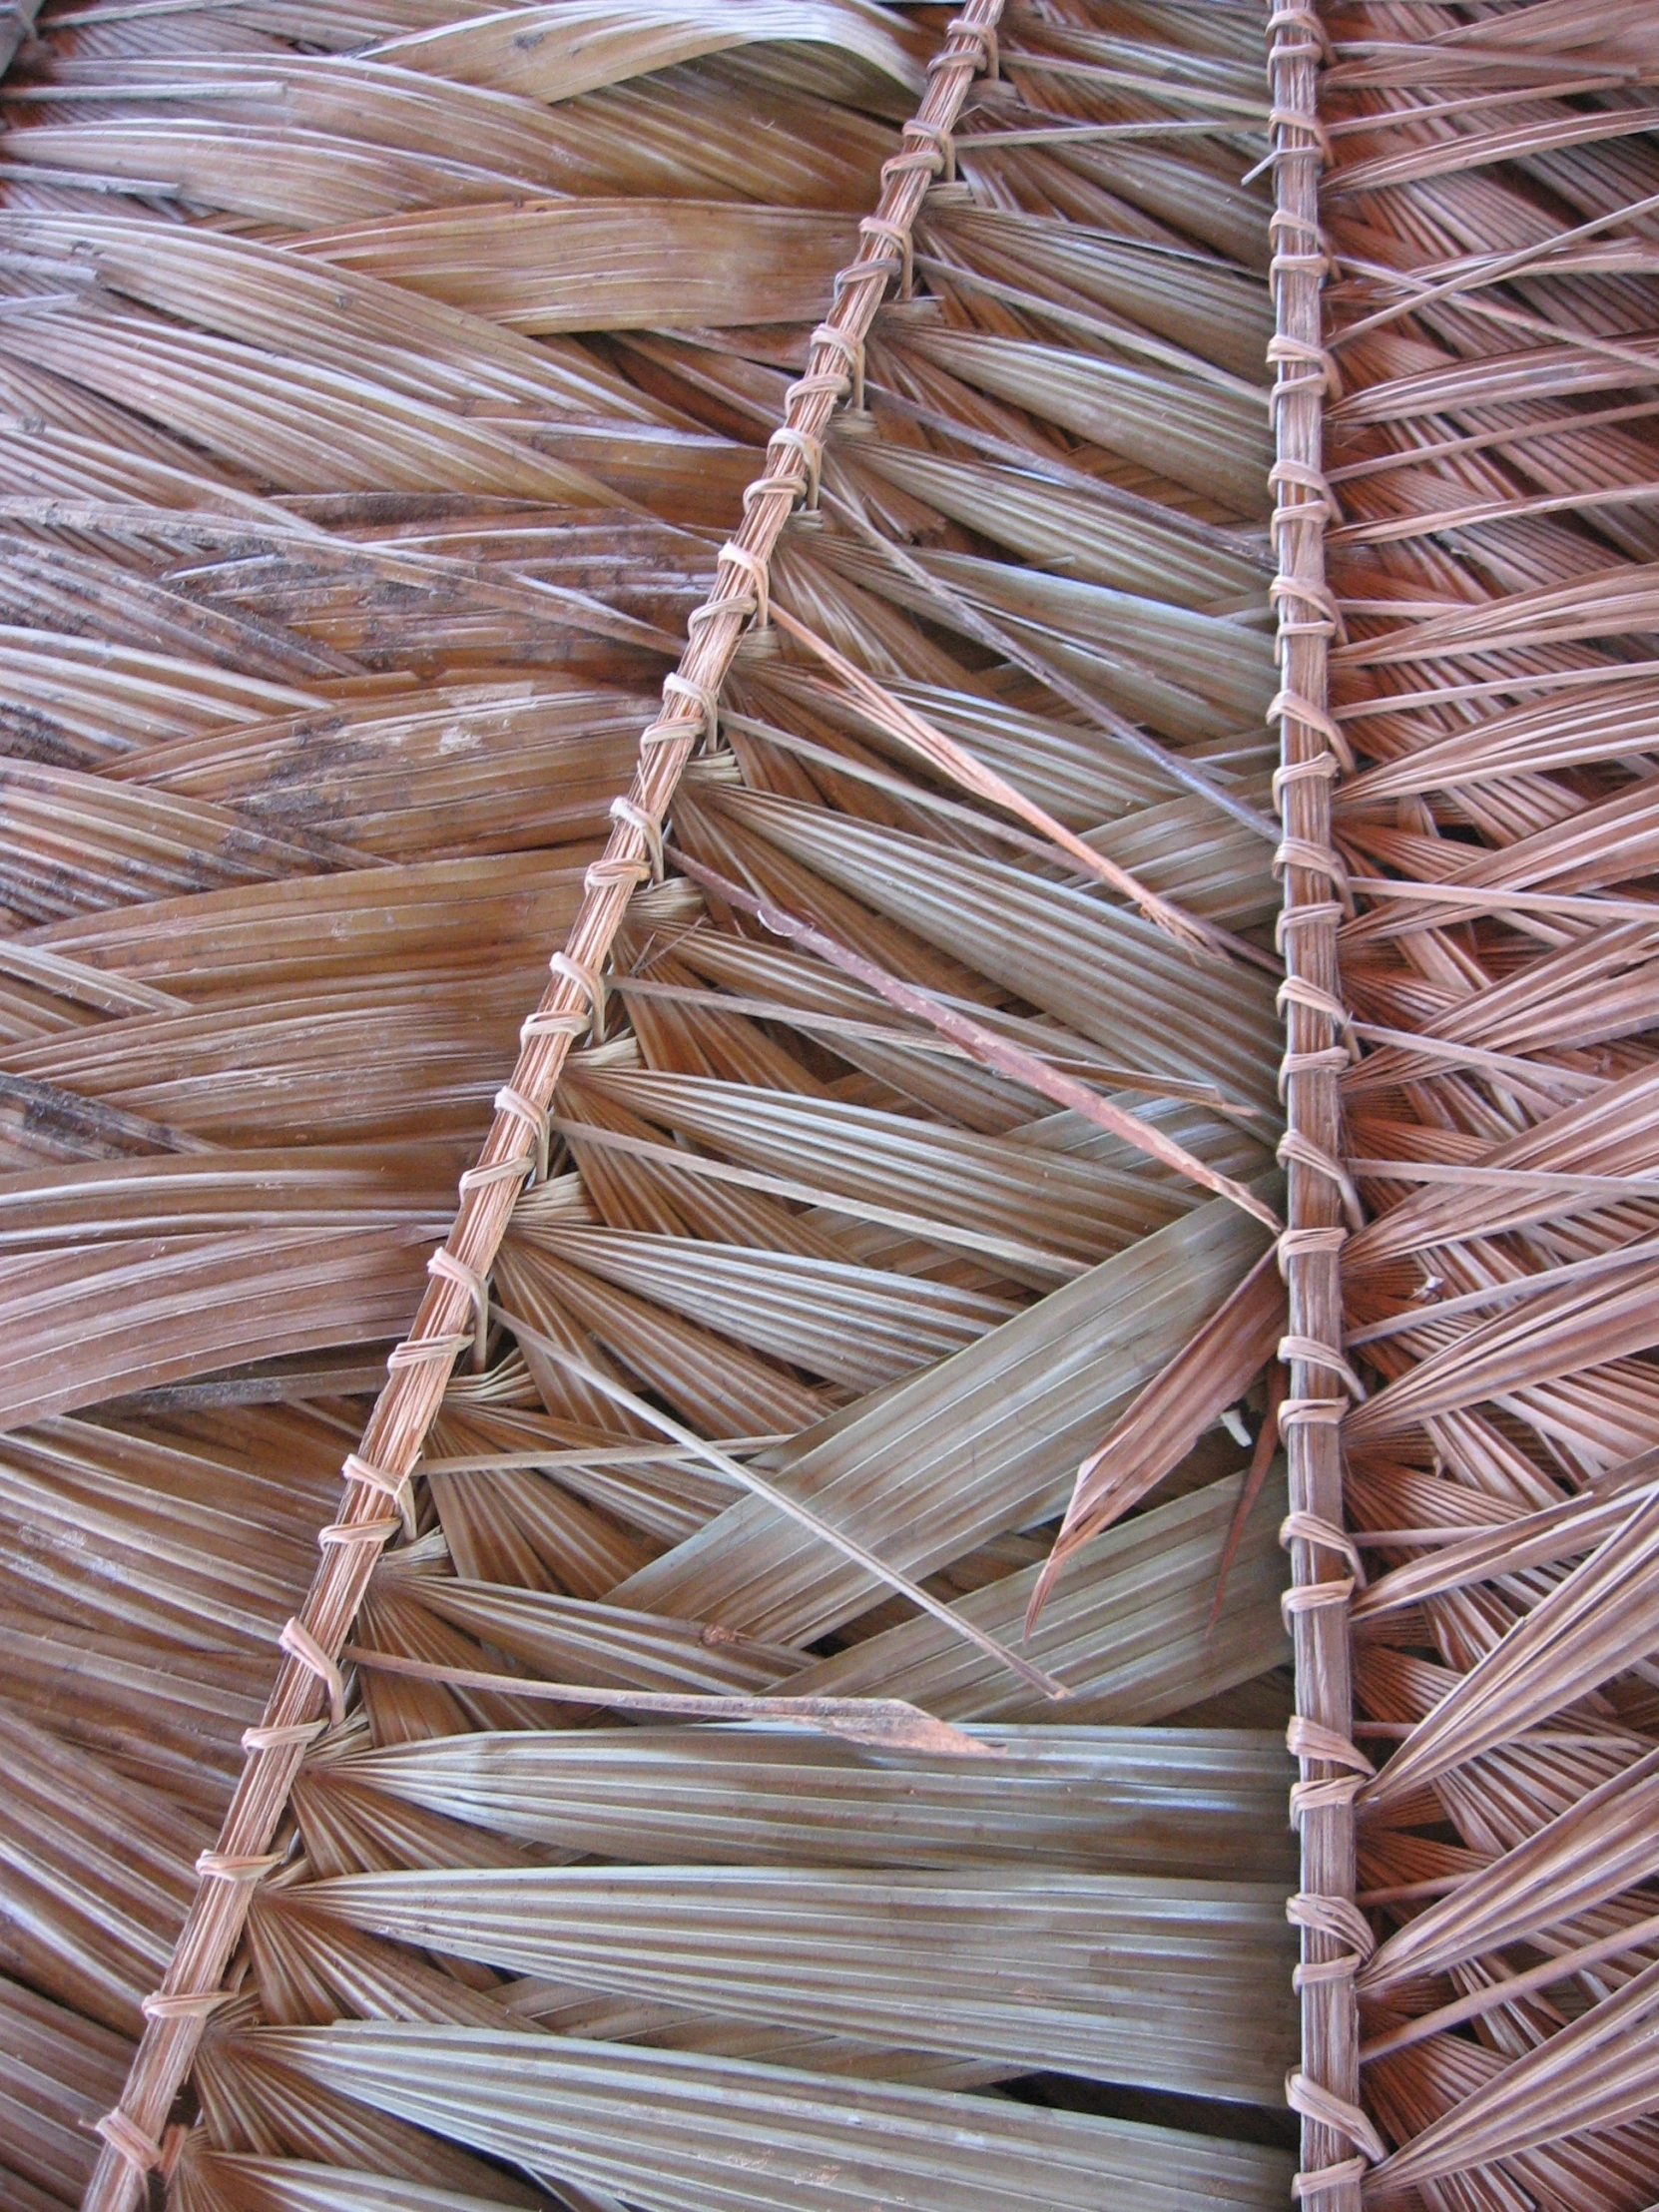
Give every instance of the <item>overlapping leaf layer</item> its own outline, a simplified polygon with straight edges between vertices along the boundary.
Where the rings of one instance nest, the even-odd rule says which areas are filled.
[[[385,1554],[354,1632],[349,1712],[313,1749],[167,2155],[189,2212],[523,2206],[1265,2212],[1286,2196],[1294,2031],[1279,1475],[1253,1358],[1190,1417],[1140,1412],[1139,1476],[1159,1494],[1068,1560],[1023,1631],[1078,1466],[1236,1294],[1258,1306],[1278,1189],[1266,369],[1263,19],[1246,1],[1042,0],[1006,11],[998,77],[979,86],[824,464],[674,815],[662,880],[640,892],[500,1257],[478,1346],[429,1434],[408,1535]],[[454,0],[66,1],[11,71],[0,219],[0,1578],[8,1791],[0,1815],[0,2170],[29,2211],[74,2204],[266,1685],[352,1445],[671,665],[949,13],[850,0],[569,0],[488,11]],[[755,920],[756,899],[923,994],[952,1031]]]
[[[1469,2212],[1523,2205],[1634,2212],[1659,2190],[1653,1827],[1656,1322],[1654,1287],[1654,568],[1655,75],[1659,27],[1651,8],[1539,5],[1334,9],[1322,109],[1335,154],[1321,197],[1334,263],[1332,343],[1343,389],[1327,410],[1327,463],[1341,512],[1327,542],[1348,631],[1332,652],[1335,711],[1359,761],[1336,795],[1336,830],[1355,896],[1341,935],[1357,1062],[1345,1078],[1350,1165],[1372,1216],[1343,1252],[1350,1348],[1374,1385],[1344,1422],[1350,1511],[1372,1579],[1354,1600],[1359,1738],[1379,1767],[1359,1792],[1360,1891],[1380,1939],[1359,1973],[1364,2094],[1391,2153],[1366,2184],[1380,2202]]]

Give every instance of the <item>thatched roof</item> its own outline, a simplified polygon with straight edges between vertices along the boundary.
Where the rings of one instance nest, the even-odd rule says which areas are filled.
[[[1651,10],[1547,3],[1515,10],[1394,8],[1334,13],[1318,105],[1332,153],[1318,197],[1329,256],[1324,467],[1333,493],[1325,547],[1344,627],[1330,645],[1331,710],[1355,760],[1334,795],[1340,963],[1351,1065],[1342,1075],[1345,1162],[1362,1204],[1340,1258],[1347,1353],[1371,1382],[1342,1424],[1346,1505],[1358,1555],[1324,1554],[1326,1574],[1352,1575],[1359,1901],[1370,1913],[1359,1967],[1361,2088],[1386,2153],[1365,2189],[1380,2203],[1647,2205],[1659,2174],[1659,2076],[1650,2053],[1651,1849],[1612,1843],[1642,1830],[1655,1711],[1647,1664],[1659,1309],[1651,1292],[1650,999],[1642,987],[1653,872],[1644,696],[1654,671],[1650,613],[1655,231],[1651,92],[1659,25]]]
[[[962,12],[866,0],[62,0],[11,62],[0,212],[0,712],[6,732],[0,871],[0,1651],[1,2183],[19,2207],[202,2212],[804,2211],[1267,2212],[1296,2192],[1327,2212],[1641,2212],[1659,2193],[1650,2033],[1652,1346],[1646,955],[1653,244],[1647,9],[1436,0],[1264,11],[1252,0],[969,0]]]

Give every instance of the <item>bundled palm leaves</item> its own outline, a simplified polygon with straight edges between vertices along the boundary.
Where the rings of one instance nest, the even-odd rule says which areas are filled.
[[[1264,2208],[1284,2200],[1295,2053],[1282,1514],[1262,1372],[1280,1304],[1264,22],[1253,1],[1050,0],[1007,11],[634,899],[268,1854],[207,1869],[247,1923],[228,1982],[173,1954],[305,1585],[528,1010],[946,32],[948,11],[831,0],[65,0],[13,65],[0,207],[0,2171],[26,2207]],[[137,2037],[195,2059],[152,2123],[122,2088]]]
[[[1345,1078],[1348,1167],[1371,1216],[1344,1247],[1349,1349],[1374,1380],[1342,1424],[1362,1586],[1354,1599],[1359,1744],[1373,1756],[1357,1798],[1360,1905],[1374,1908],[1358,1969],[1363,2099],[1378,2129],[1367,2201],[1469,2212],[1524,2205],[1637,2211],[1659,2190],[1653,1816],[1655,1371],[1652,918],[1655,251],[1654,79],[1659,27],[1651,9],[1544,3],[1526,8],[1375,6],[1335,12],[1321,110],[1333,151],[1321,197],[1333,265],[1331,342],[1342,390],[1326,407],[1327,467],[1341,512],[1326,541],[1347,629],[1331,650],[1335,716],[1357,759],[1334,804],[1349,909],[1341,946],[1355,1062]]]
[[[1295,2055],[1276,1394],[1269,114],[1253,5],[975,5],[983,65],[914,225],[875,220],[898,295],[856,349],[807,505],[755,577],[750,630],[624,920],[345,1648],[343,1675],[284,1623],[331,1539],[343,1457],[444,1233],[550,951],[580,910],[667,668],[706,619],[723,543],[944,50],[946,12],[862,0],[128,0],[51,8],[8,80],[0,302],[1,2151],[8,2201],[194,2208],[1266,2206],[1283,2200]],[[1640,2212],[1658,2193],[1648,877],[1651,873],[1654,27],[1646,6],[1370,4],[1327,16],[1320,245],[1331,258],[1327,472],[1276,480],[1330,501],[1347,1190],[1346,1347],[1368,1369],[1346,1422],[1360,1919],[1298,1902],[1315,1949],[1303,1986],[1354,1984],[1364,2112],[1298,2107],[1362,2154],[1314,2183],[1342,2211]],[[328,1689],[271,1851],[204,1863],[247,1927],[227,1981],[176,1949],[202,1852],[213,1850],[278,1634]]]

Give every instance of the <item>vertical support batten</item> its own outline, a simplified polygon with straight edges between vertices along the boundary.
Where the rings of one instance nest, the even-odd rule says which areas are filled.
[[[1318,72],[1328,42],[1311,0],[1281,0],[1268,19],[1276,191],[1273,222],[1275,488],[1276,600],[1282,687],[1275,703],[1283,744],[1275,791],[1285,832],[1278,859],[1285,885],[1280,934],[1285,964],[1288,1221],[1279,1256],[1289,1285],[1291,1393],[1280,1415],[1290,1464],[1292,1591],[1287,1593],[1296,1649],[1297,1715],[1289,1739],[1302,1764],[1292,1808],[1300,1831],[1302,1890],[1290,1909],[1304,1931],[1300,1986],[1303,2062],[1287,2091],[1302,2120],[1302,2168],[1296,2192],[1330,2212],[1359,2212],[1361,2175],[1382,2148],[1359,2109],[1359,2038],[1355,1975],[1370,1938],[1357,1908],[1354,1798],[1367,1765],[1352,1746],[1352,1682],[1340,1421],[1345,1408],[1340,1254],[1356,1202],[1341,1162],[1339,1073],[1347,1060],[1337,945],[1347,884],[1332,845],[1332,792],[1344,744],[1328,710],[1328,654],[1338,615],[1325,575],[1324,534],[1330,503],[1323,473],[1323,411],[1334,367],[1322,341],[1321,285],[1327,269],[1318,209],[1324,135],[1317,119]]]

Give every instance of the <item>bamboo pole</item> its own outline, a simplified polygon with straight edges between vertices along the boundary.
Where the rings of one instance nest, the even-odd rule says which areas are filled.
[[[1276,209],[1272,219],[1276,445],[1274,539],[1279,571],[1273,589],[1279,619],[1281,759],[1274,790],[1286,832],[1276,860],[1286,883],[1280,934],[1285,960],[1287,1140],[1290,1226],[1278,1247],[1289,1290],[1290,1332],[1280,1349],[1291,1368],[1291,1394],[1279,1413],[1290,1463],[1292,1590],[1287,1595],[1296,1652],[1297,1712],[1289,1737],[1303,1774],[1291,1801],[1301,1840],[1301,1890],[1289,1910],[1304,1932],[1299,1974],[1304,2062],[1287,2087],[1304,2126],[1297,2191],[1335,2212],[1358,2212],[1364,2166],[1384,2149],[1359,2107],[1359,2036],[1355,1976],[1372,1940],[1357,1905],[1354,1798],[1370,1763],[1354,1748],[1347,1561],[1339,1426],[1345,1407],[1340,1252],[1349,1226],[1359,1227],[1352,1186],[1341,1164],[1340,1070],[1348,1063],[1336,941],[1347,892],[1332,841],[1332,787],[1348,749],[1328,711],[1328,650],[1338,616],[1325,576],[1324,531],[1333,507],[1323,473],[1323,411],[1334,369],[1323,344],[1321,286],[1327,268],[1318,210],[1324,139],[1317,117],[1318,70],[1329,46],[1313,0],[1277,0],[1268,23]]]

